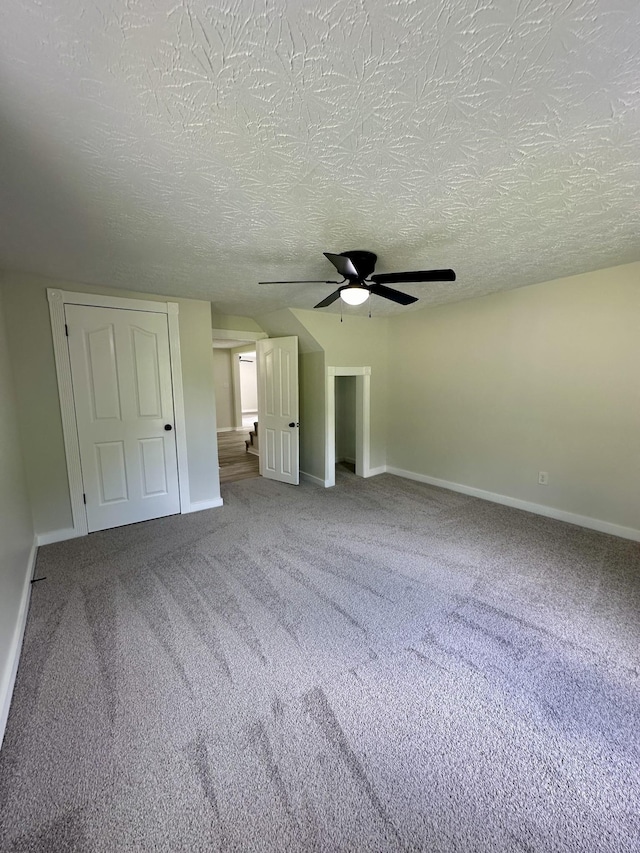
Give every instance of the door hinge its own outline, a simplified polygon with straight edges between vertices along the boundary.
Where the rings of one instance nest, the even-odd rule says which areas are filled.
[[[65,322],[65,334],[68,338],[69,334],[68,325]]]
[[[86,494],[83,493],[83,501],[86,506],[87,501],[86,503]]]

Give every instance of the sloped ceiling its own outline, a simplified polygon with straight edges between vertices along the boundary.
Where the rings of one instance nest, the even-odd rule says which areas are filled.
[[[0,176],[1,184],[0,267],[40,273],[52,277],[211,300],[217,311],[249,315],[285,307],[309,308],[331,290],[326,285],[258,285],[259,279],[336,278],[321,252],[365,248],[379,254],[378,272],[452,266],[459,276],[455,284],[403,286],[421,299],[417,306],[469,297],[640,259],[640,50],[639,0],[331,0],[126,0],[4,0],[0,6]],[[376,299],[376,314],[406,310]]]

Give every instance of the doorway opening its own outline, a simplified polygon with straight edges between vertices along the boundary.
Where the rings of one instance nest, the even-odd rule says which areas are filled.
[[[336,470],[336,463],[351,465],[356,477],[370,477],[370,381],[371,369],[368,365],[360,367],[328,367],[326,383],[326,412],[325,487],[335,486]]]
[[[259,477],[258,416],[256,356],[255,349],[249,351],[229,349],[232,393],[232,420],[234,425],[230,430],[218,432],[218,449],[221,484]]]
[[[253,339],[244,342],[233,332],[213,329],[214,358],[214,385],[216,393],[218,418],[217,429],[220,482],[259,476],[297,485],[299,481],[299,466],[298,339],[294,336],[268,339],[265,333],[250,333]],[[216,363],[222,364],[224,369],[216,372]],[[226,423],[222,419],[223,409],[226,413]]]
[[[356,376],[336,376],[335,381],[335,464],[355,473],[356,467]]]
[[[259,461],[257,439],[257,425],[258,420],[255,341],[214,337],[213,346],[214,387],[216,400],[217,436],[219,475],[221,484],[259,477]]]
[[[255,423],[258,419],[258,397],[256,351],[236,354],[238,366],[238,394],[240,406],[241,426],[253,430]]]

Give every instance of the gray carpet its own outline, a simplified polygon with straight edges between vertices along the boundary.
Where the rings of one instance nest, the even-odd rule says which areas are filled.
[[[333,491],[254,480],[227,485],[223,509],[139,524],[40,549],[36,572],[48,579],[34,585],[24,649],[0,764],[0,846],[3,851],[525,851],[638,851],[640,847],[640,704],[639,673],[640,551],[633,543],[387,475],[363,481],[344,471]]]

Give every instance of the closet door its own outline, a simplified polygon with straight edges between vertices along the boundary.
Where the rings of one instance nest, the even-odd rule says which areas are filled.
[[[180,513],[180,506],[167,314],[123,309],[65,305],[74,399],[89,532]]]

